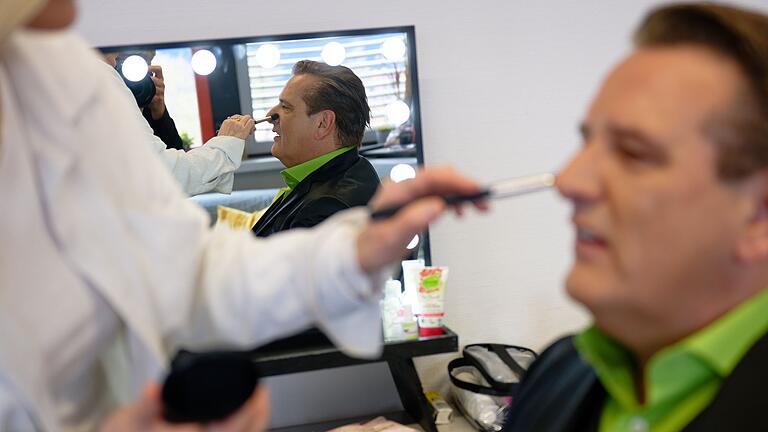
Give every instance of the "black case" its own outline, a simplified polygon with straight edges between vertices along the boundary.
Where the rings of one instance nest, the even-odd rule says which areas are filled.
[[[247,352],[220,352],[194,353],[182,350],[176,355],[171,364],[171,371],[163,383],[162,398],[164,406],[164,417],[167,421],[176,423],[189,422],[199,423],[222,420],[234,413],[253,395],[259,377],[256,367]]]

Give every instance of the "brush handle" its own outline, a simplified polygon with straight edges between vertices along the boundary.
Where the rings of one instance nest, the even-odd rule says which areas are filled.
[[[263,118],[257,119],[254,120],[254,124],[257,124],[268,121],[273,121],[277,120],[278,116],[277,114],[273,114],[272,116],[268,116]]]
[[[491,193],[490,189],[486,189],[477,193],[471,194],[457,194],[444,196],[442,198],[447,205],[452,206],[461,203],[471,201],[475,201],[489,197]],[[391,217],[413,201],[411,201],[406,203],[394,206],[388,207],[375,211],[371,215],[372,220],[382,220]]]

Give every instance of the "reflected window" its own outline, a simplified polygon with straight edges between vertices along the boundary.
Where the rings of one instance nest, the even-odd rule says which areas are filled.
[[[192,148],[203,145],[195,81],[195,74],[192,67],[192,48],[173,48],[171,49],[158,49],[152,62],[162,66],[165,81],[172,84],[165,87],[165,102],[169,113],[171,113],[179,133],[183,140]]]
[[[253,117],[265,117],[267,111],[277,104],[279,94],[291,75],[292,66],[298,61],[305,59],[335,63],[339,60],[342,65],[350,68],[363,81],[371,110],[371,128],[375,130],[387,130],[405,123],[410,116],[409,111],[403,119],[403,104],[407,109],[411,98],[407,73],[407,39],[405,33],[386,33],[372,35],[332,37],[261,42],[245,44]],[[271,142],[274,135],[269,123],[258,125],[255,137],[257,142]],[[394,109],[401,116],[393,119],[391,113]]]

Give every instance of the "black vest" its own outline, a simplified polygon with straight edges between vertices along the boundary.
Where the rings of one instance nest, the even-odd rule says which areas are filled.
[[[553,344],[537,359],[528,371],[515,397],[504,427],[504,431],[534,431],[538,432],[573,431],[597,431],[606,393],[591,366],[582,360],[572,342],[572,337],[566,337]],[[710,404],[682,430],[691,432],[718,431],[768,431],[768,400],[763,386],[768,384],[768,335],[764,335],[746,354],[727,378]]]
[[[370,162],[361,156],[354,149],[337,156],[310,174],[297,185],[289,195],[275,201],[262,216],[253,228],[254,235],[265,237],[278,232],[294,228],[315,226],[334,214],[340,211],[353,207],[366,205],[375,193],[379,185],[379,178]]]

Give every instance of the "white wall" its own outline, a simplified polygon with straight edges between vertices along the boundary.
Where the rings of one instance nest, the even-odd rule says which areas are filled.
[[[115,45],[415,24],[426,164],[451,164],[484,181],[559,168],[579,144],[575,128],[600,80],[612,63],[628,50],[631,30],[654,0],[506,1],[389,0],[379,1],[342,0],[327,2],[300,0],[277,2],[238,0],[199,1],[183,0],[81,0],[82,11],[78,28],[94,45]],[[449,217],[432,228],[433,263],[451,266],[447,303],[447,323],[460,334],[462,344],[485,341],[504,342],[541,348],[560,334],[580,328],[587,322],[587,315],[563,296],[560,286],[571,259],[572,236],[567,205],[553,193],[496,203],[490,216],[469,216],[461,222]],[[422,359],[418,363],[425,386],[443,388],[446,358],[437,359]],[[768,11],[764,0],[741,1]]]

